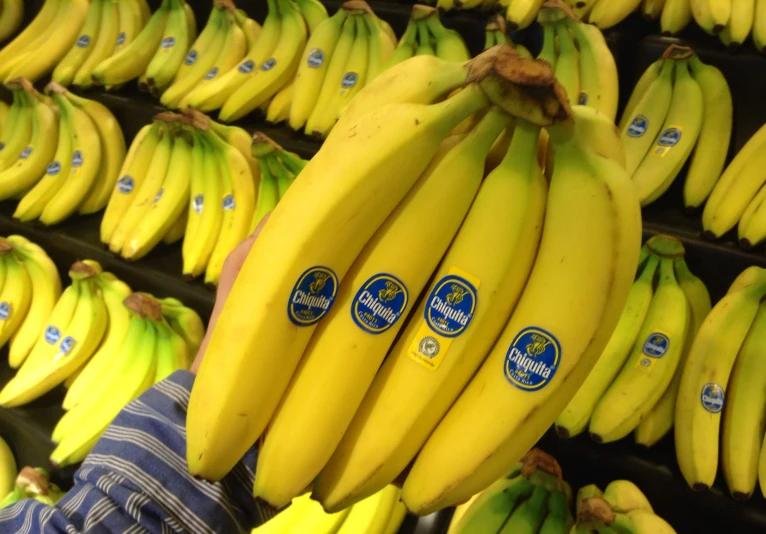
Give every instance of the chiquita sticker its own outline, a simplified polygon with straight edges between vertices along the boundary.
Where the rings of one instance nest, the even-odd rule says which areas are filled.
[[[715,383],[708,383],[703,386],[700,399],[704,409],[712,413],[718,413],[722,411],[725,401],[725,393],[723,388],[719,385]]]
[[[362,330],[372,334],[380,334],[388,330],[398,321],[405,310],[409,300],[408,290],[402,281],[390,274],[382,273],[373,276],[362,285],[357,292],[351,305],[351,314],[354,321]]]
[[[665,157],[669,151],[680,142],[682,135],[682,129],[678,127],[671,127],[667,129],[660,135],[652,152],[654,156]]]
[[[60,331],[57,327],[53,325],[49,325],[46,329],[44,333],[44,338],[47,343],[51,345],[55,345],[59,341],[60,337]]]
[[[633,120],[629,126],[627,130],[628,136],[636,138],[642,137],[646,133],[649,123],[648,118],[642,115],[637,115]]]
[[[478,302],[479,279],[454,266],[449,269],[448,273],[435,283],[425,302],[424,315],[418,330],[408,349],[408,356],[430,370],[436,370],[447,353],[454,339],[463,334],[470,324]]]
[[[0,320],[5,321],[10,317],[11,313],[11,305],[8,301],[3,301],[0,305]]]
[[[550,333],[538,327],[527,327],[519,332],[511,344],[506,355],[504,363],[504,373],[507,380],[513,385],[525,391],[537,391],[543,388],[553,379],[561,359],[561,347],[557,339]]]
[[[321,66],[324,62],[324,53],[321,49],[317,48],[313,48],[309,53],[307,59],[307,63],[310,68],[317,68]]]
[[[656,362],[666,354],[670,347],[670,339],[666,334],[659,332],[654,332],[647,337],[642,347],[642,353],[644,356],[638,362],[637,367],[644,370],[651,370],[654,366]]]
[[[291,321],[298,326],[312,326],[324,317],[329,311],[336,297],[338,286],[338,278],[332,270],[326,267],[317,266],[308,269],[299,277],[290,295],[288,306],[288,316]]]

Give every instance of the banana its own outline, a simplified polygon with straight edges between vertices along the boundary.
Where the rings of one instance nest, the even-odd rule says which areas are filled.
[[[454,534],[467,534],[473,532],[499,532],[517,503],[522,500],[527,498],[532,494],[534,487],[525,476],[519,476],[512,478],[501,478],[479,494],[455,524]],[[451,524],[449,533],[452,534],[453,528]]]
[[[740,220],[738,230],[738,237],[741,248],[748,250],[762,243],[766,237],[766,204],[764,204],[764,198],[766,198],[766,189],[762,187],[753,200],[748,205]]]
[[[512,31],[524,29],[531,25],[535,20],[544,0],[511,0],[507,7],[506,16],[509,28]]]
[[[157,245],[182,213],[187,204],[186,201],[189,197],[192,146],[190,131],[180,128],[175,133],[172,151],[169,158],[167,170],[160,187],[151,203],[143,209],[140,221],[130,232],[124,242],[121,251],[121,256],[128,260],[134,261],[143,257]]]
[[[283,33],[283,17],[280,11],[282,0],[267,0],[268,12],[258,39],[254,47],[249,48],[247,55],[239,64],[206,84],[202,84],[183,98],[179,106],[181,108],[188,106],[206,112],[221,108],[230,96],[248,80],[260,71],[264,64],[272,57]],[[296,27],[299,23],[305,26],[302,17],[294,6],[288,10],[291,14],[291,21]],[[288,38],[283,38],[283,44],[287,44]]]
[[[17,159],[0,172],[0,198],[5,199],[18,195],[29,189],[37,183],[45,173],[47,165],[51,162],[56,151],[58,132],[58,120],[54,111],[46,104],[35,101],[31,104],[31,134],[29,138],[29,143],[18,155]]]
[[[162,41],[170,10],[170,0],[163,0],[157,11],[153,14],[139,34],[127,45],[97,65],[92,72],[93,79],[102,85],[113,86],[123,84],[144,74],[146,70]]]
[[[766,323],[766,308],[759,306],[759,310],[737,356],[728,386],[729,398],[725,404],[723,421],[721,458],[724,476],[732,496],[737,500],[746,500],[750,498],[756,486],[760,454],[766,422],[766,412],[763,408],[766,403],[766,374],[763,370],[764,339],[763,334]]]
[[[417,42],[414,53],[416,56],[421,55],[436,55],[436,53],[432,43],[432,36],[428,28],[423,20],[418,19],[415,21],[418,31],[418,35]],[[415,12],[413,9],[413,17],[415,16]]]
[[[599,443],[615,441],[626,436],[636,428],[641,420],[659,400],[671,382],[685,348],[685,340],[690,320],[689,306],[685,294],[676,280],[674,272],[674,262],[672,258],[662,258],[660,262],[659,283],[635,346],[625,365],[596,406],[590,419],[589,432],[592,438]]]
[[[717,34],[722,32],[728,24],[732,14],[732,10],[733,0],[706,0],[708,5],[713,23],[713,33]]]
[[[627,120],[623,117],[624,124],[621,129],[621,134],[626,154],[626,169],[629,176],[633,176],[662,131],[662,127],[668,115],[673,94],[673,79],[677,61],[671,60],[665,60],[662,66],[660,75],[649,86],[640,101],[636,104]],[[639,86],[634,91],[636,93]]]
[[[538,55],[538,59],[543,60],[549,63],[554,71],[554,73],[557,66],[558,51],[556,34],[557,32],[556,26],[552,23],[542,23],[543,33],[543,42],[540,54]]]
[[[644,417],[636,430],[635,439],[638,444],[651,447],[667,434],[673,426],[676,399],[681,379],[691,346],[702,324],[712,308],[710,296],[704,282],[691,273],[683,257],[676,257],[675,262],[675,271],[677,279],[686,296],[691,308],[692,320],[686,339],[684,352],[671,384],[657,403]]]
[[[621,22],[639,7],[641,0],[612,0],[610,1],[598,1],[593,8],[588,17],[589,23],[596,25],[600,29],[607,29]]]
[[[12,90],[13,102],[9,108],[7,117],[4,122],[0,142],[0,171],[5,169],[17,159],[23,149],[28,145],[32,128],[32,120],[35,109],[30,95],[19,85],[8,87]]]
[[[324,5],[318,0],[295,0],[295,1],[303,16],[307,25],[310,34],[314,32],[318,26],[328,18],[328,12]]]
[[[640,212],[634,190],[625,172],[615,163],[592,152],[577,131],[576,121],[569,120],[548,128],[556,159],[548,199],[543,235],[536,261],[520,300],[503,332],[482,366],[439,424],[421,450],[404,484],[402,498],[412,512],[423,514],[463,500],[489,484],[518,459],[543,434],[576,392],[605,347],[623,309],[636,269],[640,246]],[[503,426],[495,423],[498,410],[505,415]],[[586,219],[576,214],[586,208],[591,216]],[[564,294],[569,296],[563,303],[559,297]],[[575,327],[572,321],[573,316],[579,317]],[[556,301],[555,311],[548,305]]]
[[[650,503],[644,494],[633,482],[626,480],[614,480],[607,485],[604,491],[600,496],[609,504],[614,512],[621,513],[626,513],[634,511],[645,511],[653,514],[653,509]]]
[[[676,35],[686,28],[692,19],[690,0],[665,0],[665,2],[660,19],[660,25],[662,33],[666,35]]]
[[[556,420],[556,429],[559,435],[566,438],[576,436],[585,430],[593,412],[602,397],[619,373],[632,351],[648,313],[654,292],[653,285],[657,268],[659,264],[659,258],[652,256],[632,287],[620,319],[607,345],[595,366],[573,398]]]
[[[174,141],[173,124],[165,124],[157,127],[159,140],[150,156],[150,162],[143,177],[139,177],[137,173],[133,177],[135,184],[131,187],[121,179],[117,185],[118,191],[121,186],[132,198],[128,207],[121,216],[109,242],[109,249],[116,254],[120,252],[129,236],[140,221],[161,189],[162,182],[167,173]],[[110,211],[107,207],[107,216]]]
[[[766,51],[766,0],[756,0],[755,12],[754,17],[752,32],[753,41],[755,46],[758,51],[762,52]]]
[[[265,160],[260,161],[261,171],[261,178],[259,184],[257,196],[257,200],[252,221],[249,229],[249,233],[253,233],[255,229],[265,215],[273,211],[277,204],[279,199],[279,194],[277,180],[272,174],[268,164]]]
[[[4,264],[5,280],[0,296],[0,347],[4,346],[22,323],[30,306],[33,289],[29,275],[24,263],[13,254],[5,253],[1,258]],[[3,239],[2,245],[7,250],[12,250],[13,246]]]
[[[712,16],[712,12],[709,4],[709,0],[689,0],[692,13],[693,16],[698,25],[707,33],[713,35],[714,33],[714,26],[715,24]]]
[[[62,113],[72,125],[71,132],[73,134],[71,162],[70,169],[65,181],[44,207],[39,219],[44,224],[50,226],[59,223],[75,213],[94,185],[105,158],[100,135],[93,119],[84,111],[72,105],[64,95],[55,92],[53,97]]]
[[[168,322],[171,327],[185,342],[191,354],[195,355],[205,335],[205,328],[199,315],[193,310],[184,306],[181,302],[171,298],[161,300],[162,314]]]
[[[398,534],[406,516],[407,512],[406,506],[398,499],[394,504],[394,508],[389,517],[385,529],[380,534]]]
[[[8,495],[13,491],[18,473],[16,462],[12,452],[7,442],[0,437],[0,494],[4,496]]]
[[[641,7],[642,12],[645,18],[649,20],[656,20],[660,19],[663,13],[663,9],[666,3],[670,3],[666,0],[643,0]],[[687,2],[690,0],[686,0]]]
[[[276,93],[269,104],[266,115],[266,121],[275,124],[285,121],[289,118],[290,110],[293,98],[294,82],[291,81]]]
[[[4,42],[14,35],[22,23],[24,14],[24,4],[23,0],[3,0],[2,10],[0,10],[0,42]],[[11,491],[9,490],[1,494],[6,494]]]
[[[333,456],[315,482],[314,492],[326,508],[342,508],[347,503],[373,493],[394,479],[411,460],[480,364],[517,301],[533,263],[542,227],[546,194],[544,179],[535,159],[539,128],[518,121],[507,155],[500,166],[486,179],[453,243],[435,275],[426,299],[422,302],[378,374]],[[462,301],[450,305],[453,290],[463,293]]]
[[[331,57],[313,110],[308,116],[305,126],[305,133],[309,135],[317,135],[324,138],[332,128],[338,117],[338,108],[333,109],[331,105],[335,95],[341,87],[346,71],[346,66],[353,52],[357,29],[356,19],[360,15],[350,15],[344,22],[333,53]]]
[[[661,130],[652,146],[632,177],[637,188],[641,205],[645,206],[655,201],[670,187],[693,150],[702,127],[704,111],[704,101],[700,86],[691,75],[687,61],[682,61],[676,66],[674,87],[669,111]]]
[[[14,235],[6,239],[14,248],[13,253],[23,265],[29,277],[31,295],[31,299],[23,320],[11,337],[9,351],[9,363],[12,368],[18,368],[26,359],[39,335],[44,329],[47,320],[61,294],[61,281],[55,265],[42,248],[20,236]],[[23,285],[23,277],[15,282]],[[24,289],[18,287],[16,291]]]
[[[642,75],[636,84],[627,104],[626,105],[620,121],[618,124],[619,131],[623,131],[624,129],[634,117],[634,113],[636,108],[651,85],[660,75],[665,60],[661,58],[650,65]]]
[[[562,23],[558,23],[556,30],[558,41],[559,52],[556,64],[555,71],[556,77],[564,88],[569,99],[570,105],[574,105],[578,103],[580,96],[580,56],[568,27]]]
[[[684,185],[684,203],[687,209],[695,209],[700,208],[712,191],[723,171],[730,144],[733,124],[733,99],[728,83],[719,69],[705,64],[695,55],[689,61],[693,77],[697,81],[702,92],[704,114],[700,132]]]
[[[430,32],[433,36],[436,44],[436,55],[441,58],[450,61],[463,62],[469,60],[471,56],[462,37],[457,31],[448,29],[444,27],[440,20],[438,11],[425,19],[425,24]]]
[[[123,407],[152,385],[156,371],[158,330],[156,325],[161,319],[156,301],[147,303],[151,298],[141,294],[133,294],[125,300],[133,315],[122,344],[113,354],[111,371],[85,399],[62,417],[53,433],[62,438],[51,454],[50,461],[55,465],[61,467],[82,461],[111,421]],[[141,300],[133,305],[132,300]]]
[[[91,278],[86,278],[81,281],[81,292],[77,300],[76,308],[67,327],[62,331],[63,337],[60,343],[49,347],[45,352],[45,357],[39,361],[34,356],[35,347],[28,360],[34,365],[28,372],[20,373],[0,390],[0,406],[13,407],[25,404],[37,398],[62,382],[88,360],[100,343],[106,330],[108,320],[105,305]],[[78,261],[69,273],[74,276],[92,276],[93,270]],[[44,336],[51,338],[47,329]]]
[[[385,356],[411,309],[414,296],[420,294],[457,232],[482,181],[485,157],[495,139],[508,122],[509,117],[495,108],[487,114],[479,127],[463,139],[448,139],[411,190],[367,244],[347,274],[347,283],[340,291],[333,308],[314,334],[280,406],[270,424],[269,431],[260,452],[254,494],[278,508],[287,502],[311,482],[327,462],[352,419]],[[327,373],[334,380],[316,380],[316,373]],[[307,406],[306,398],[323,399]],[[426,228],[431,231],[414,231]]]
[[[367,83],[371,82],[383,71],[384,67],[389,60],[397,45],[395,37],[391,37],[382,26],[382,21],[376,17],[373,13],[365,13],[364,17],[367,24],[370,37],[368,69]],[[469,55],[466,59],[470,59]]]
[[[160,94],[169,87],[179,68],[183,63],[196,36],[196,29],[192,30],[187,11],[187,5],[185,0],[170,0],[169,11],[162,38],[154,56],[146,67],[145,74],[150,90],[153,94]]]
[[[61,3],[52,0],[48,0],[43,3],[41,8],[30,23],[10,42],[6,44],[0,51],[0,79],[5,79],[9,69],[13,64],[16,57],[26,49],[42,34],[47,31],[55,20]],[[16,0],[11,0],[12,5],[16,6]],[[1,42],[6,39],[0,39]]]
[[[293,96],[288,121],[291,128],[298,130],[304,126],[316,104],[329,66],[332,60],[341,33],[341,29],[348,15],[346,9],[339,9],[334,15],[321,23],[312,33],[307,43],[296,74],[293,86]]]
[[[222,315],[224,319],[210,337],[209,351],[201,366],[192,394],[188,420],[189,436],[188,458],[190,473],[217,480],[232,468],[237,449],[246,450],[262,432],[283,393],[316,324],[336,296],[338,284],[361,249],[425,168],[444,136],[465,117],[488,104],[479,87],[472,85],[444,102],[431,106],[404,104],[384,106],[351,122],[357,136],[348,137],[348,129],[337,127],[301,174],[273,213],[250,253]],[[238,348],[228,347],[228,328],[239,329],[236,309],[240,306],[236,294],[244,296],[251,286],[272,295],[263,302],[289,301],[288,315],[255,313],[259,319],[248,327],[248,340],[258,340],[258,347],[280,347],[275,353],[271,349],[255,358],[239,333]],[[269,386],[262,389],[259,395],[235,398],[231,385],[242,379],[249,381],[259,376],[270,376]],[[224,353],[232,364],[230,369],[234,372],[226,392],[214,393],[223,383],[215,361]],[[318,177],[327,176],[328,169],[346,176],[339,187],[328,188]],[[355,213],[361,208],[366,216],[351,228],[345,221],[349,209]],[[332,236],[332,243],[304,250],[300,243],[315,243],[321,235]],[[377,195],[377,188],[385,175],[386,195]],[[233,422],[222,414],[249,413]],[[296,243],[296,248],[282,246],[286,238]],[[317,209],[305,210],[306,201]],[[379,151],[379,143],[385,143],[387,150]],[[232,412],[232,402],[240,405]]]
[[[278,195],[280,199],[286,194],[287,190],[296,177],[285,168],[277,157],[275,153],[267,155],[264,159],[266,160],[272,175],[276,178]]]
[[[167,322],[163,320],[156,323],[157,334],[155,351],[156,353],[156,368],[153,383],[157,383],[163,380],[179,369],[186,369],[190,360],[186,344],[182,338],[171,328]]]
[[[314,534],[336,534],[348,516],[351,509],[344,510],[334,514],[329,514],[325,513],[320,504],[304,497],[309,504],[306,505],[308,509],[300,513],[298,519],[294,521],[290,527],[289,532],[296,533],[307,532]],[[259,533],[261,529],[257,529],[253,532]],[[275,519],[265,525],[277,520]]]
[[[614,532],[633,532],[637,534],[676,534],[676,531],[662,518],[650,512],[642,510],[637,510],[622,514],[616,514],[616,519],[612,524]]]
[[[756,0],[743,0],[745,1],[732,2],[732,9],[731,16],[725,28],[720,34],[721,41],[729,48],[736,48],[742,45],[746,41],[750,34],[754,23]]]
[[[81,88],[87,88],[93,85],[92,74],[94,68],[105,59],[111,56],[114,52],[115,44],[119,37],[120,33],[119,10],[118,3],[107,0],[103,0],[98,34],[87,56],[87,58],[79,67],[72,82],[75,85]]]
[[[103,0],[94,0],[90,6],[82,28],[76,41],[56,67],[52,74],[52,80],[64,86],[72,84],[77,73],[84,64],[93,50],[102,27],[102,11],[104,10],[106,2]]]
[[[57,10],[55,28],[44,30],[25,50],[17,52],[4,68],[0,69],[5,75],[5,82],[23,77],[33,82],[38,80],[50,72],[64,56],[77,39],[81,27],[87,15],[89,4],[88,0],[62,0]]]
[[[560,491],[551,491],[548,497],[547,510],[547,514],[539,530],[539,534],[553,534],[566,533],[569,520],[569,506],[566,495]]]
[[[188,207],[184,206],[183,210],[180,216],[175,219],[171,226],[162,238],[162,242],[167,245],[172,245],[182,240],[185,234],[188,218]]]
[[[388,485],[375,494],[357,503],[352,507],[337,534],[356,534],[362,532],[369,534],[383,534],[388,519],[400,494],[400,489],[392,485]]]
[[[296,73],[307,38],[307,28],[300,11],[293,6],[288,0],[281,0],[282,25],[278,42],[270,58],[261,64],[259,72],[247,80],[230,95],[219,112],[219,119],[225,122],[230,122],[241,118],[260,106],[278,92]]]
[[[758,271],[756,280],[737,291],[726,295],[713,309],[703,324],[691,348],[683,373],[676,403],[675,420],[675,436],[676,454],[681,471],[689,486],[696,490],[706,490],[713,485],[718,467],[719,427],[722,411],[726,402],[726,389],[734,362],[757,314],[759,302],[766,291],[763,271]]]
[[[222,203],[215,200],[222,198],[221,190],[222,182],[221,172],[212,146],[203,134],[195,133],[196,139],[192,149],[192,166],[190,170],[190,185],[189,216],[186,233],[182,248],[183,266],[183,274],[192,278],[200,275],[204,272],[214,248],[220,230],[223,213]],[[261,185],[265,181],[262,174]],[[258,202],[262,201],[259,193]]]
[[[131,43],[142,30],[146,21],[149,17],[144,18],[143,8],[149,9],[145,0],[123,0],[118,3],[118,13],[119,27],[116,40],[112,49],[111,54],[117,53]]]
[[[567,17],[564,22],[565,26],[571,30],[579,50],[580,68],[580,90],[577,103],[597,109],[613,122],[616,117],[619,95],[619,83],[617,69],[614,58],[601,31],[593,25],[579,23]]]
[[[94,354],[68,389],[61,406],[66,410],[70,410],[80,403],[85,402],[90,394],[98,389],[98,385],[105,377],[110,375],[113,361],[116,353],[125,339],[131,317],[129,310],[124,304],[124,300],[131,294],[131,288],[126,284],[118,279],[110,279],[100,275],[97,283],[102,293],[109,320],[107,329],[103,341]]]
[[[387,61],[384,65],[383,71],[387,70],[396,65],[414,56],[415,52],[415,48],[418,32],[418,27],[414,20],[410,19],[404,33],[399,41],[397,46]]]
[[[211,143],[212,147],[219,166],[219,175],[222,179],[220,200],[223,212],[221,219],[220,231],[208,263],[205,275],[205,283],[217,284],[227,256],[247,235],[252,220],[255,207],[255,193],[253,179],[247,160],[237,149],[221,140],[218,136],[211,134],[207,136]]]
[[[545,516],[549,494],[548,490],[542,486],[536,486],[532,494],[528,500],[520,504],[512,513],[498,534],[537,534],[543,523]]]

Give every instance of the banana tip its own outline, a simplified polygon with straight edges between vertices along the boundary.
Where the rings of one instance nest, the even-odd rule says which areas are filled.
[[[561,438],[566,439],[570,439],[571,435],[568,429],[557,425],[556,424],[555,428],[557,435]]]
[[[590,433],[590,436],[593,441],[600,444],[604,443],[604,439],[599,435],[594,433]]]
[[[710,490],[710,486],[704,483],[698,482],[694,484],[693,483],[692,490],[698,492],[706,492]]]
[[[739,240],[739,244],[742,249],[747,250],[749,250],[754,247],[750,240],[746,239],[747,238],[743,238]]]
[[[718,236],[713,232],[709,230],[705,230],[704,232],[703,230],[702,236],[703,238],[711,241],[714,241],[718,239]]]

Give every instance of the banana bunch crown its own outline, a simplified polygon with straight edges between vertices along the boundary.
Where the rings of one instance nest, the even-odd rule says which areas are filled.
[[[578,504],[577,511],[577,521],[571,532],[579,534],[583,534],[602,530],[608,532],[614,531],[632,534],[674,534],[675,530],[666,522],[654,513],[642,493],[631,483],[627,481],[616,481],[608,486],[603,498],[595,495],[583,498]],[[627,508],[616,507],[611,500],[607,500],[607,496],[610,492],[610,485],[617,487],[618,483],[629,491],[637,493],[640,499]]]
[[[13,490],[0,501],[0,509],[4,508],[24,499],[34,499],[45,504],[52,506],[66,494],[55,484],[50,482],[48,472],[43,468],[23,467],[18,475]]]

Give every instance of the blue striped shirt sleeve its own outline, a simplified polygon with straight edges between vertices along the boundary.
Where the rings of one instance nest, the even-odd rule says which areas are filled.
[[[211,483],[196,479],[188,473],[185,460],[186,442],[185,420],[194,375],[186,371],[178,371],[126,406],[110,425],[75,475],[75,485],[54,508],[29,499],[0,510],[0,533],[111,533],[144,534],[247,532],[270,514],[260,512],[252,493],[256,452],[254,446],[221,482]]]

